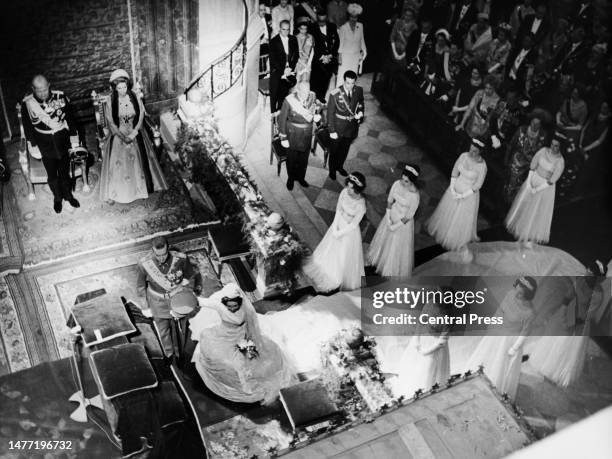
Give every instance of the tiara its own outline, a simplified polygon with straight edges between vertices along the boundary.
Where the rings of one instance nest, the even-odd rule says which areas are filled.
[[[363,184],[355,175],[351,174],[348,177],[349,180],[353,182],[357,185],[361,187],[365,186]]]
[[[416,176],[418,177],[419,175],[418,171],[416,169],[409,165],[406,165],[405,168],[408,171],[412,173]]]

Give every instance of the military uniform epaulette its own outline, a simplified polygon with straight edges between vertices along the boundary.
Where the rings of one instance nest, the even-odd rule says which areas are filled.
[[[23,98],[22,102],[24,103],[32,99],[33,99],[33,94],[28,94]]]

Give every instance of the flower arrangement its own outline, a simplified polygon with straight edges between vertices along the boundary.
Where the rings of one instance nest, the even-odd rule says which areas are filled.
[[[251,339],[245,336],[244,338],[239,341],[236,345],[237,350],[241,352],[244,355],[250,360],[257,358],[259,354],[255,344]]]
[[[277,229],[272,229],[267,225],[268,219],[272,212],[231,146],[222,138],[212,115],[182,125],[176,144],[176,151],[186,169],[192,176],[192,181],[202,184],[211,197],[224,222],[231,223],[242,221],[254,251],[260,253],[266,260],[267,273],[274,282],[280,284],[285,293],[292,291],[297,284],[297,273],[308,250],[293,231],[286,223]]]

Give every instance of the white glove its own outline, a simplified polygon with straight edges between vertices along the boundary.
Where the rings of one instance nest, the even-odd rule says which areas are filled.
[[[80,146],[79,136],[70,136],[70,143],[72,148],[74,148]]]
[[[321,115],[319,114],[315,114],[313,118],[314,122],[317,123],[321,120]]]
[[[492,135],[491,138],[493,148],[496,149],[500,148],[501,144],[501,142],[499,138],[495,135]]]
[[[445,95],[442,95],[439,99],[443,101],[443,102],[447,102],[449,99],[448,95],[444,94]]]
[[[338,134],[335,132],[333,132],[329,134],[330,138],[334,140],[337,140],[338,138]]]
[[[450,185],[449,187],[452,195],[454,199],[457,199],[461,196],[456,192],[455,187],[456,181],[456,177],[451,177]]]
[[[388,208],[385,215],[385,217],[389,225],[391,226],[393,223],[391,218],[390,211]]]
[[[475,193],[473,189],[468,189],[468,190],[460,195],[461,198],[465,198]]]
[[[281,145],[285,148],[289,148],[290,144],[288,140],[287,141],[286,139],[281,141]]]
[[[356,113],[354,118],[357,120],[361,120],[359,119],[363,118],[363,112],[360,112]]]
[[[141,309],[142,314],[146,317],[148,318],[152,318],[153,316],[150,308],[145,308],[147,309]]]

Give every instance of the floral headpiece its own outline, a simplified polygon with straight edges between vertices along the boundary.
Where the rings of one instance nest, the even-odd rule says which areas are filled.
[[[405,169],[413,174],[418,177],[419,175],[418,171],[413,167],[409,165],[407,165],[406,164]]]

